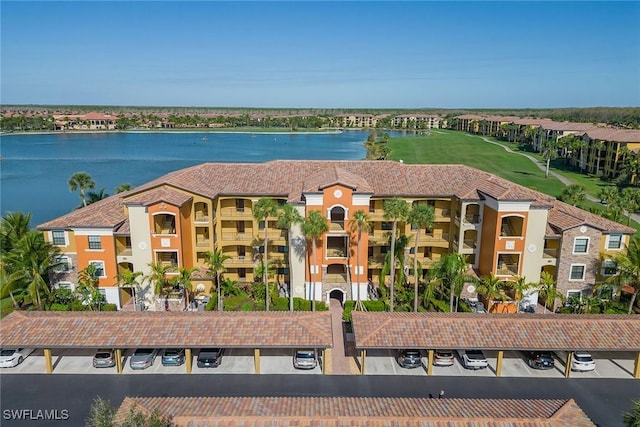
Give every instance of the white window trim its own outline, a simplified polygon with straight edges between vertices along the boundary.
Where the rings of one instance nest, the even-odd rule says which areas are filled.
[[[569,276],[568,280],[571,282],[584,282],[586,277],[587,268],[586,264],[580,263],[573,263],[570,265],[569,272]],[[574,266],[582,266],[583,268],[583,277],[580,279],[572,279],[571,276],[572,271]]]
[[[574,293],[572,294],[578,293],[579,295],[580,301],[582,300],[583,292],[582,290],[574,289],[570,289],[569,291],[568,289],[565,295],[567,303],[569,303],[570,299],[570,294]]]
[[[68,267],[68,269],[60,269],[56,268],[54,272],[61,273],[68,273],[72,271],[73,269],[73,264],[71,258],[67,256],[61,255],[55,258],[56,263],[66,263]]]
[[[611,274],[605,274],[605,264],[609,263],[613,264],[614,267],[616,267],[616,263],[611,259],[604,259],[601,264],[600,275],[602,276],[606,276],[608,277],[613,276],[616,274],[615,272]]]
[[[94,263],[101,263],[102,265],[103,276],[98,276],[98,278],[107,278],[106,269],[106,265],[105,261],[101,260],[90,260],[88,263],[88,265],[92,265]]]
[[[590,237],[586,236],[576,236],[574,239],[572,250],[572,254],[575,255],[588,255],[589,253]],[[585,252],[576,252],[576,243],[578,239],[587,239],[586,250]]]
[[[616,233],[612,233],[612,234],[607,234],[606,236],[605,249],[609,251],[619,251],[623,249],[624,245],[624,234]],[[611,248],[609,247],[611,235],[621,236],[620,237],[620,246],[617,248]]]

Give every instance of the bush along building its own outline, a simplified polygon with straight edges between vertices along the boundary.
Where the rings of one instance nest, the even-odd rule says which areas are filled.
[[[78,284],[78,272],[92,265],[102,294],[120,308],[133,302],[132,296],[151,309],[182,309],[185,295],[174,288],[161,292],[145,282],[123,284],[121,279],[128,272],[139,272],[146,276],[158,271],[169,279],[179,274],[181,269],[192,269],[193,292],[204,295],[212,292],[213,276],[206,257],[214,251],[224,256],[224,278],[237,282],[239,286],[262,280],[261,262],[268,261],[269,280],[299,298],[319,300],[369,298],[369,283],[378,286],[381,280],[389,282],[387,254],[391,251],[390,236],[396,222],[396,236],[405,236],[409,244],[397,251],[394,277],[404,274],[406,283],[415,283],[414,260],[416,256],[422,277],[446,254],[454,252],[464,255],[471,273],[511,281],[521,278],[537,284],[543,271],[549,273],[556,281],[558,291],[566,297],[591,295],[594,286],[614,272],[608,258],[625,247],[635,230],[480,170],[460,165],[411,165],[389,161],[274,161],[263,163],[207,163],[174,172],[37,226],[59,250],[63,267],[56,277],[57,286],[73,288]],[[413,227],[405,218],[394,218],[385,211],[385,201],[401,199],[410,211],[422,203],[433,207],[433,223],[427,227]],[[294,221],[288,228],[278,218],[287,206],[308,221],[320,219],[327,226],[316,228]],[[272,199],[273,210],[263,210],[262,199]],[[354,224],[364,217],[365,225],[359,233]],[[465,287],[464,294],[473,293],[473,288]],[[266,257],[263,248],[267,236]]]

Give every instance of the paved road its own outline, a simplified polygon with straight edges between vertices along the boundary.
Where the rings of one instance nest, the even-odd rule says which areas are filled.
[[[311,382],[307,376],[285,375],[124,375],[65,375],[25,374],[25,375],[0,375],[0,400],[3,417],[0,422],[3,427],[18,426],[81,426],[88,413],[88,409],[93,399],[99,395],[107,399],[114,405],[119,405],[125,396],[343,396],[428,397],[429,393],[435,394],[444,389],[446,398],[573,398],[599,426],[622,426],[622,413],[631,409],[633,399],[640,399],[640,381],[632,379],[585,379],[475,378],[383,376],[314,376]],[[22,421],[6,419],[7,410],[45,410],[68,410],[69,419],[60,421]]]

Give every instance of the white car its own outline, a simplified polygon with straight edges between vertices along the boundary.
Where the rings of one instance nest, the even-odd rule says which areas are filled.
[[[20,364],[27,357],[35,350],[31,348],[2,348],[0,351],[0,367],[4,368],[9,367],[14,367]]]
[[[474,369],[474,370],[486,368],[488,367],[488,362],[486,358],[481,350],[457,350],[463,365],[467,369]]]
[[[572,371],[579,371],[583,372],[595,370],[595,362],[590,354],[584,351],[575,351],[573,354],[571,368]]]

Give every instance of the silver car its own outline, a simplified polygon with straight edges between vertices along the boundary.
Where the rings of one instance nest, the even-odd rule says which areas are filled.
[[[135,350],[134,354],[130,358],[130,365],[131,369],[138,370],[145,369],[153,365],[155,358],[157,354],[157,349],[145,348],[140,348]]]
[[[294,352],[293,361],[294,368],[299,369],[314,369],[318,364],[318,360],[317,351],[314,349],[299,349]]]
[[[116,363],[115,353],[113,349],[100,349],[95,353],[93,360],[93,367],[99,368],[106,367],[104,368],[113,367],[117,364]]]
[[[31,348],[2,348],[0,351],[0,367],[14,367],[18,365],[28,356],[35,350]]]

